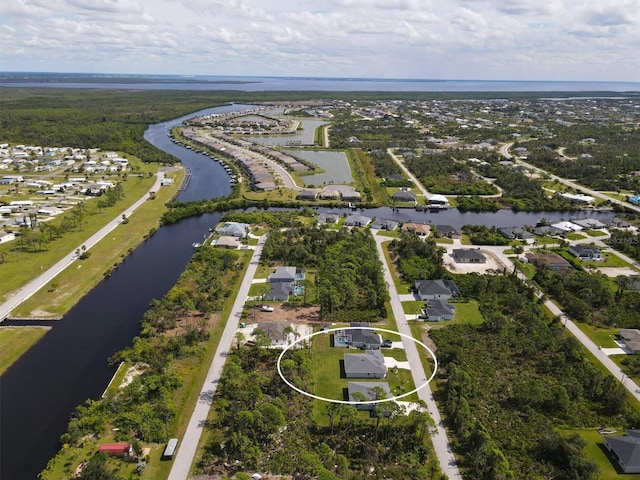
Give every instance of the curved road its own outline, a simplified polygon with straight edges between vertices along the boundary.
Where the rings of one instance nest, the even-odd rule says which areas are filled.
[[[164,177],[164,171],[158,171],[156,181],[149,191],[142,197],[82,243],[82,244],[73,249],[54,265],[22,287],[10,296],[4,303],[0,304],[0,322],[7,318],[13,309],[30,297],[47,284],[77,259],[76,251],[82,249],[83,246],[88,250],[122,223],[122,215],[128,217],[138,208],[147,201],[151,192],[156,192],[159,188]]]
[[[451,449],[446,431],[429,385],[426,381],[427,378],[415,342],[406,340],[403,336],[403,344],[411,370],[414,383],[419,388],[417,392],[420,399],[424,401],[427,406],[428,412],[435,424],[435,430],[432,436],[433,448],[442,470],[450,480],[462,478],[457,467],[456,461]],[[384,270],[384,277],[388,287],[393,315],[399,332],[413,338],[398,294],[383,250],[382,243],[390,240],[389,237],[381,237],[374,234],[377,248]]]
[[[188,478],[197,449],[217,388],[227,356],[228,352],[232,345],[246,299],[258,266],[267,235],[259,237],[258,244],[255,248],[249,265],[235,300],[224,330],[200,393],[198,402],[195,407],[182,440],[179,445],[168,479],[173,480],[184,480]]]

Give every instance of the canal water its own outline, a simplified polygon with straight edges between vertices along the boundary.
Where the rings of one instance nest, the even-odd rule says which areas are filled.
[[[88,399],[99,399],[116,369],[107,365],[107,358],[128,345],[139,332],[139,322],[152,299],[161,297],[173,286],[194,251],[191,244],[201,240],[211,226],[217,223],[221,215],[217,213],[190,218],[160,229],[132,253],[110,277],[106,278],[74,307],[63,319],[52,324],[53,328],[0,378],[0,480],[34,480],[60,447],[59,438],[65,431],[68,421],[76,406],[84,403]],[[197,115],[252,108],[243,104],[210,109],[150,127],[144,137],[158,147],[178,157],[193,175],[187,188],[177,198],[184,201],[211,198],[230,193],[229,178],[219,164],[205,155],[190,151],[171,142],[168,136],[169,130],[187,118]],[[532,225],[543,216],[550,220],[569,219],[572,214],[563,212],[538,214],[516,213],[509,211],[481,214],[468,213],[462,214],[455,209],[431,214],[408,209],[392,210],[388,207],[360,212],[365,215],[404,221],[431,222],[459,227],[467,223],[502,226]],[[601,219],[611,217],[610,213],[593,212],[579,214]]]

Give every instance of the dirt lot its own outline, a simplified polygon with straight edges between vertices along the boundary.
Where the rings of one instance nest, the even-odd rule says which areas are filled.
[[[319,306],[303,307],[293,306],[285,304],[281,305],[273,305],[275,311],[271,312],[262,312],[259,306],[250,314],[248,319],[251,323],[268,322],[305,323],[317,324],[321,323],[319,314],[320,310]]]

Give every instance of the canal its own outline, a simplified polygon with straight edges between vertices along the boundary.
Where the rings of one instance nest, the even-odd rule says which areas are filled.
[[[139,333],[139,322],[152,299],[162,297],[174,284],[193,253],[192,244],[201,240],[211,226],[217,223],[221,215],[217,213],[190,218],[160,229],[133,252],[110,277],[106,278],[77,304],[63,319],[52,324],[52,329],[0,378],[0,480],[34,480],[60,447],[59,438],[65,431],[68,421],[76,406],[84,403],[88,399],[99,399],[115,370],[106,362],[113,354],[131,344],[132,339]],[[159,148],[178,157],[193,174],[188,186],[177,198],[183,201],[198,200],[226,195],[231,192],[228,176],[222,167],[205,155],[188,150],[171,142],[168,136],[169,130],[191,116],[253,108],[245,105],[232,105],[203,111],[150,127],[144,137]],[[502,226],[533,225],[542,216],[549,220],[569,219],[572,214],[564,212],[527,214],[508,211],[481,214],[461,213],[453,209],[437,213],[427,213],[406,209],[394,211],[387,207],[361,212],[365,215],[404,221],[431,222],[435,224],[448,224],[458,228],[467,223]],[[602,219],[613,215],[599,212],[583,213],[579,217],[589,216]]]

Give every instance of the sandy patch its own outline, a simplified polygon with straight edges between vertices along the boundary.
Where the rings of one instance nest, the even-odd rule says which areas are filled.
[[[600,267],[596,269],[601,273],[609,277],[625,276],[638,275],[637,271],[627,267]]]
[[[449,250],[443,258],[443,261],[446,268],[453,273],[463,274],[475,272],[483,274],[489,271],[502,271],[505,267],[503,262],[492,252],[484,250],[480,250],[486,257],[486,263],[459,263],[454,260],[451,252]]]
[[[138,376],[145,372],[149,367],[149,365],[142,363],[137,363],[132,366],[128,368],[124,378],[119,387],[119,389],[125,388],[127,386]]]

